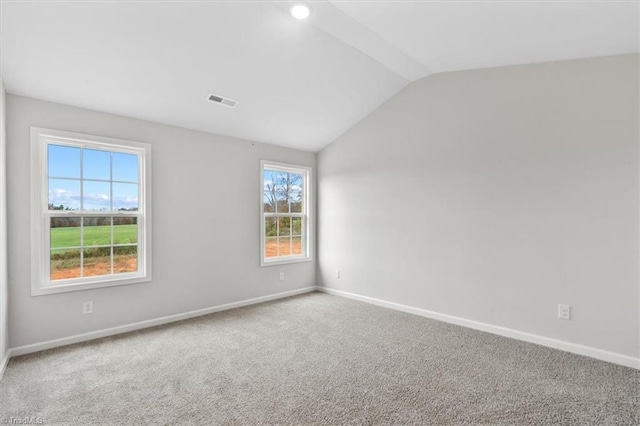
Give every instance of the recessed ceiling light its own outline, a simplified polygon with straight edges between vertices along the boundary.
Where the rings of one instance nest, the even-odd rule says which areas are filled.
[[[310,9],[308,5],[303,3],[296,3],[291,7],[290,12],[293,17],[297,19],[305,19],[309,16],[310,12]]]

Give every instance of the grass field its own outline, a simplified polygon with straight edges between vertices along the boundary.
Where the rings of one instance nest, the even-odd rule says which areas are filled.
[[[51,249],[61,248],[76,247],[80,246],[80,227],[60,227],[51,229]],[[110,245],[110,226],[84,226],[84,246]],[[137,225],[113,225],[113,244],[132,244],[137,243]]]
[[[81,235],[80,227],[59,227],[51,229],[51,280],[77,278],[81,276],[91,276],[106,275],[111,273],[111,248],[94,246],[111,246],[111,226],[106,226],[84,226],[84,265],[81,271],[80,241]],[[137,246],[131,246],[117,247],[113,247],[113,273],[135,272],[137,268]],[[113,244],[137,244],[137,225],[113,225]]]
[[[76,278],[81,276],[81,260],[80,251],[77,247],[81,246],[80,240],[81,236],[80,227],[59,227],[51,229],[51,280]],[[94,246],[111,246],[110,238],[111,226],[84,226],[84,265],[83,276],[93,276],[111,274],[111,269],[110,247],[99,248]],[[278,242],[276,238],[268,238],[265,244],[266,257],[285,256],[303,254],[301,237],[294,237],[291,241],[287,238]],[[114,247],[113,268],[113,273],[133,272],[137,270],[137,247]],[[137,244],[137,225],[113,225],[113,244]]]

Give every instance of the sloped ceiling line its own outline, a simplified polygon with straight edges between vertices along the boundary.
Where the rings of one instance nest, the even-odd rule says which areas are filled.
[[[258,1],[203,0],[195,1],[0,1],[0,71],[7,93],[245,139],[311,151],[322,149],[411,82],[433,73],[621,54],[638,52],[639,2],[605,1],[456,0],[302,0],[310,4],[313,12],[307,21],[297,21],[289,15],[290,0]],[[212,91],[241,101],[235,109],[223,108],[206,101]]]
[[[425,77],[432,72],[422,63],[399,49],[377,33],[345,13],[328,0],[316,0],[310,3],[312,14],[308,19],[309,24],[349,46],[368,56],[391,71],[404,78],[408,83]],[[295,0],[272,0],[275,4],[288,11],[292,4],[296,3]]]

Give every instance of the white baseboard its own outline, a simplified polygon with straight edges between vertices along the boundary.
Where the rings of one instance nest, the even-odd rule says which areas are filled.
[[[474,329],[545,346],[609,362],[636,369],[640,369],[640,359],[591,347],[542,336],[507,328],[431,311],[351,293],[325,287],[318,287],[318,291],[338,296],[349,298],[392,309],[425,317]]]
[[[0,364],[0,381],[11,357],[32,353],[53,348],[133,331],[236,308],[288,297],[315,291],[319,291],[368,303],[437,320],[499,335],[545,346],[633,368],[640,369],[640,359],[595,348],[563,341],[520,331],[426,310],[396,303],[329,288],[314,286],[211,307],[110,328],[32,344],[10,348]]]
[[[3,358],[0,362],[0,380],[2,380],[3,375],[8,363],[11,356],[11,351],[9,348]]]
[[[10,357],[18,356],[53,348],[96,339],[151,327],[209,314],[255,304],[311,292],[316,291],[318,287],[313,286],[245,300],[187,312],[129,324],[90,332],[52,340],[11,348],[7,357],[4,361],[3,367]]]

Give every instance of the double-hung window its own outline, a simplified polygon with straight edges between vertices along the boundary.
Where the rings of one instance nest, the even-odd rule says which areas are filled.
[[[150,170],[151,148],[149,144],[38,128],[31,128],[32,174],[32,294],[36,295],[149,281],[151,277],[150,240]]]
[[[306,167],[272,162],[262,161],[261,166],[261,241],[261,266],[275,264],[311,260],[310,249],[310,168]]]

